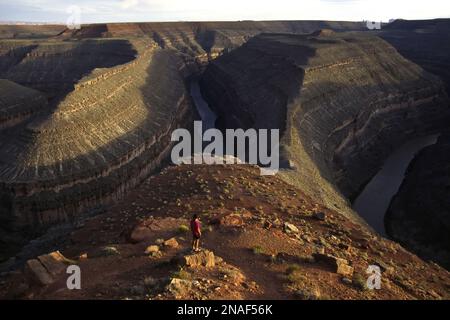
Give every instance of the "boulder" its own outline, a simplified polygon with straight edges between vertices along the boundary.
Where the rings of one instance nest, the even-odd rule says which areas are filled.
[[[54,278],[52,276],[45,268],[38,259],[31,259],[26,262],[25,270],[25,274],[27,274],[33,282],[35,282],[39,285],[44,286],[48,285],[54,282]]]
[[[313,256],[317,262],[322,262],[333,268],[333,272],[345,276],[350,276],[350,278],[353,274],[353,269],[354,268],[349,265],[347,260],[340,258],[335,257],[331,255],[324,254],[318,253],[314,253]]]
[[[39,261],[52,276],[55,276],[62,273],[66,270],[68,264],[72,263],[72,262],[63,256],[59,251],[55,251],[45,255],[37,256]]]
[[[288,234],[294,234],[299,233],[299,229],[294,225],[290,223],[286,222],[284,224],[284,231]]]
[[[96,248],[91,252],[88,254],[90,258],[95,258],[112,256],[116,256],[120,255],[120,252],[116,247],[112,246],[106,246],[104,247]]]
[[[147,247],[145,251],[146,254],[150,254],[154,253],[159,252],[160,249],[159,246],[155,245],[151,245]]]
[[[184,261],[183,261],[185,265],[193,268],[201,266],[210,267],[214,267],[215,265],[215,258],[214,253],[208,250],[203,250],[203,251],[189,255],[184,256]]]
[[[342,259],[338,259],[336,263],[337,265],[336,273],[341,275],[350,277],[353,276],[354,268],[346,263],[346,261],[347,260]]]
[[[182,296],[186,294],[192,287],[192,281],[175,278],[172,278],[170,282],[167,287],[167,291],[171,293],[176,296]]]
[[[25,274],[29,276],[32,281],[42,286],[48,285],[54,282],[60,274],[64,273],[66,269],[68,264],[75,264],[75,262],[65,257],[58,251],[55,251],[48,254],[38,256],[37,259],[31,259],[26,262],[25,270]]]
[[[173,248],[177,248],[179,245],[178,240],[177,242],[176,238],[171,238],[165,241],[164,242],[164,246],[166,247]]]

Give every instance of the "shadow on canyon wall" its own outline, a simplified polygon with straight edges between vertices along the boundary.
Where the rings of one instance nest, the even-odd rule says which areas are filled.
[[[145,83],[139,90],[143,107],[156,106],[153,110],[148,110],[146,118],[141,120],[133,131],[127,132],[92,152],[80,155],[63,163],[57,162],[51,166],[38,168],[42,171],[57,171],[59,167],[69,167],[74,163],[84,163],[83,169],[72,174],[67,174],[56,180],[19,182],[10,184],[2,183],[0,219],[1,225],[1,256],[8,256],[22,246],[27,240],[41,234],[49,225],[72,220],[78,214],[103,205],[119,198],[130,188],[138,183],[153,170],[155,170],[167,154],[170,143],[171,129],[179,126],[184,121],[183,117],[189,114],[189,108],[184,106],[185,110],[179,110],[177,103],[183,95],[184,83],[180,75],[174,74],[178,70],[172,54],[167,51],[161,51],[154,56],[145,71],[146,77]],[[14,144],[14,139],[20,139],[22,132],[27,129],[28,122],[1,133],[2,142],[7,141]],[[175,108],[165,116],[169,124],[162,128],[162,123],[157,124],[153,113],[164,110],[166,101]],[[26,155],[28,149],[33,147],[33,138],[13,158],[19,159]],[[51,124],[52,109],[41,116],[39,122]],[[174,86],[174,77],[178,77],[179,86]],[[99,158],[108,159],[109,162],[99,162]],[[78,73],[80,77],[86,74],[86,70]],[[61,96],[57,101],[63,101],[66,96]],[[60,184],[68,184],[59,190]],[[34,187],[41,191],[34,192]],[[129,147],[135,143],[135,148]],[[96,166],[91,166],[93,160]],[[182,105],[188,103],[183,100]],[[55,102],[53,110],[57,107]]]

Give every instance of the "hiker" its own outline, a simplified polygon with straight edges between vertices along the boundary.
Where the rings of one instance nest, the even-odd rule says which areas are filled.
[[[196,252],[200,251],[199,247],[200,243],[201,233],[201,224],[199,219],[197,215],[195,214],[194,214],[190,223],[193,239],[192,244],[192,251]]]

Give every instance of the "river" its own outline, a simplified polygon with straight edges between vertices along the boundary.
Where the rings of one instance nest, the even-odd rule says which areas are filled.
[[[203,131],[213,128],[215,128],[215,123],[217,119],[217,115],[211,110],[207,102],[203,98],[200,89],[199,83],[196,81],[192,81],[190,87],[190,93],[193,100],[196,108],[201,118],[203,126]]]
[[[353,204],[353,209],[376,231],[381,235],[387,237],[384,222],[384,217],[387,210],[393,197],[398,191],[404,179],[407,168],[418,152],[427,146],[435,144],[439,136],[438,134],[423,137],[412,140],[406,143],[392,153],[386,160],[380,170],[365,187]]]

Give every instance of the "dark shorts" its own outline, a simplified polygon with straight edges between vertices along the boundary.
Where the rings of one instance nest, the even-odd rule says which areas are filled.
[[[194,234],[193,235],[193,239],[196,240],[200,239],[202,237],[200,235]]]

